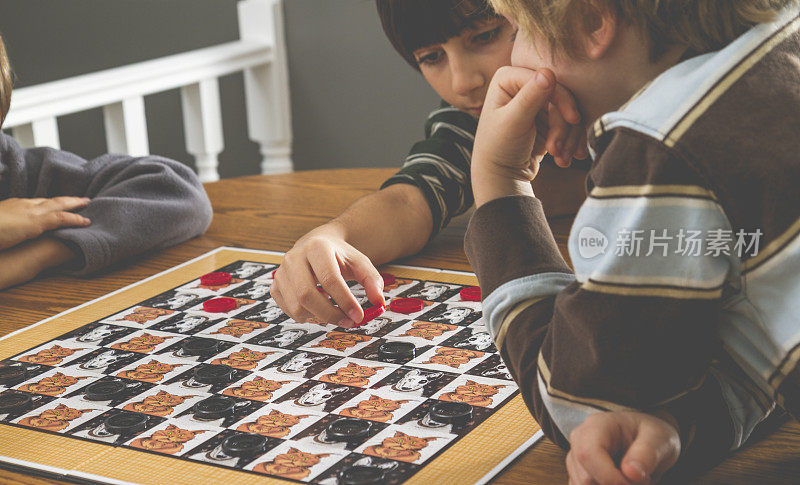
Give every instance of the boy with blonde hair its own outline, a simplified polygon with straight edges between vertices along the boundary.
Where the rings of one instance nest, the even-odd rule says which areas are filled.
[[[798,0],[616,0],[491,0],[495,8],[519,28],[512,54],[512,66],[500,69],[491,83],[477,132],[472,161],[472,181],[477,209],[467,231],[466,250],[482,285],[486,321],[532,412],[553,441],[571,449],[566,462],[573,483],[650,483],[681,458],[711,461],[744,444],[754,428],[777,404],[800,417],[800,315],[794,303],[800,290],[800,22]],[[542,153],[535,122],[557,84],[572,91],[585,119],[595,121],[587,128],[593,161],[587,183],[589,195],[575,219],[568,244],[574,273],[562,258],[530,186]]]
[[[213,211],[204,190],[192,170],[178,162],[155,156],[137,158],[119,155],[107,155],[88,161],[68,152],[47,148],[22,149],[13,138],[0,133],[0,268],[0,289],[23,283],[51,268],[78,275],[90,274],[147,250],[164,248],[203,233],[210,223]],[[12,72],[3,41],[0,36],[0,127],[11,105]]]

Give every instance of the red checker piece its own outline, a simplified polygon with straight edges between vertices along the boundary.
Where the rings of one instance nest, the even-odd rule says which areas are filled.
[[[385,312],[385,307],[382,305],[378,306],[374,306],[366,309],[364,309],[364,317],[361,322],[353,326],[355,327],[359,327],[379,316]]]
[[[203,275],[200,280],[202,285],[207,286],[218,286],[225,285],[231,282],[231,274],[223,272],[215,272]]]
[[[426,306],[423,300],[415,298],[398,298],[391,301],[390,308],[393,312],[405,314],[409,314],[420,311]]]
[[[460,293],[461,299],[464,301],[472,301],[481,302],[481,291],[480,287],[474,286],[472,287],[468,287],[461,290]]]
[[[237,307],[237,303],[235,299],[227,297],[222,297],[218,298],[214,298],[203,302],[203,307],[204,311],[211,313],[224,313],[232,310]]]
[[[380,273],[381,278],[382,277],[384,284],[384,286],[392,285],[395,281],[395,279],[396,279],[394,275],[389,273]]]

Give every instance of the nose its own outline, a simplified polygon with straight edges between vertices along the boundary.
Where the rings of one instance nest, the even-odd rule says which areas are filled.
[[[468,96],[485,85],[486,81],[476,62],[469,60],[464,56],[456,55],[451,57],[450,63],[451,67],[452,85],[452,89],[454,93],[460,96]]]

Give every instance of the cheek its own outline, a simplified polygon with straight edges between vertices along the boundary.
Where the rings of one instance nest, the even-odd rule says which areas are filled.
[[[544,64],[542,59],[536,49],[531,45],[521,40],[517,40],[514,45],[511,57],[511,62],[514,67],[522,67],[530,69],[538,69],[544,67],[549,67]]]
[[[442,99],[451,103],[452,105],[449,77],[447,70],[440,67],[426,68],[423,67],[421,72],[426,81]]]

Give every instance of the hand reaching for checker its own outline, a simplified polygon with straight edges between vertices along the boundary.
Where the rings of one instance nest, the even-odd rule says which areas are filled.
[[[285,313],[298,322],[320,320],[326,323],[333,323],[345,328],[350,328],[363,319],[364,314],[362,309],[345,280],[357,280],[365,289],[370,302],[376,305],[385,305],[383,294],[383,280],[378,271],[367,257],[342,239],[326,232],[326,226],[322,226],[297,241],[295,245],[285,256],[280,269],[276,272],[271,290],[272,297]],[[324,291],[317,291],[317,281],[321,286]],[[331,302],[328,295],[337,303],[338,307]]]
[[[0,201],[0,250],[5,250],[28,240],[35,239],[48,231],[66,227],[84,227],[90,225],[90,220],[78,214],[70,212],[84,207],[89,203],[89,199],[77,197],[57,197],[53,198],[13,198]]]

